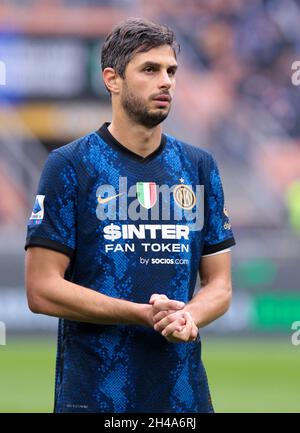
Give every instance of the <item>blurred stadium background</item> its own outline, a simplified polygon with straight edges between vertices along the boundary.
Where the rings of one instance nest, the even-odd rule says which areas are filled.
[[[300,2],[295,0],[163,0],[0,0],[0,67],[6,76],[6,85],[0,85],[0,313],[1,329],[6,328],[6,346],[2,332],[0,351],[0,412],[52,412],[57,319],[32,314],[27,308],[24,284],[24,247],[26,223],[30,214],[41,169],[49,151],[99,127],[103,121],[110,119],[110,104],[100,77],[99,60],[101,42],[113,25],[130,16],[141,16],[169,25],[175,30],[182,48],[175,103],[164,129],[181,139],[209,149],[218,159],[226,193],[227,203],[237,242],[233,252],[234,299],[230,311],[222,318],[203,330],[203,350],[216,412],[300,412],[300,346],[292,344],[292,323],[300,320],[300,88],[292,84],[292,63],[300,59]]]

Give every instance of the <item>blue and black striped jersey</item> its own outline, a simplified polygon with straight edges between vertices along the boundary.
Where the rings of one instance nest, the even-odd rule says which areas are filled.
[[[193,297],[201,256],[215,253],[231,247],[235,242],[225,206],[222,186],[216,162],[209,152],[182,142],[163,133],[160,145],[152,154],[144,158],[132,152],[116,141],[105,124],[100,129],[52,152],[49,156],[43,169],[33,210],[29,220],[26,247],[33,246],[45,247],[68,255],[71,261],[65,277],[70,281],[112,297],[140,303],[148,303],[152,293],[165,294],[171,299],[187,302]],[[205,370],[201,360],[201,343],[199,335],[195,342],[172,344],[151,328],[129,325],[101,325],[59,319],[55,399],[55,412],[208,412],[212,410]]]

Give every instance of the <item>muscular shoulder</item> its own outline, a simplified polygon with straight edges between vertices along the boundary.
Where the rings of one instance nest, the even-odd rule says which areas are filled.
[[[97,146],[99,146],[99,142],[95,133],[92,132],[64,145],[57,149],[52,152],[53,156],[57,157],[61,157],[73,162],[74,164],[77,161],[82,161],[82,157],[87,154],[88,149],[91,149],[97,142]]]
[[[170,144],[169,148],[169,152],[174,159],[179,156],[181,156],[192,163],[196,163],[198,166],[203,166],[207,168],[210,167],[213,160],[212,154],[206,149],[202,147],[187,143],[172,136],[168,134],[165,134]]]

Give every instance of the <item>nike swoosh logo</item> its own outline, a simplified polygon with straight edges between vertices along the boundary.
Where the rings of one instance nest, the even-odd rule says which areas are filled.
[[[100,204],[104,204],[119,196],[120,196],[124,193],[122,193],[112,196],[104,198],[98,197],[98,201]]]

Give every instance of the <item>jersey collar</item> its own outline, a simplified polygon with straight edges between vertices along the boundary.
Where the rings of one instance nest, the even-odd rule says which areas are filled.
[[[110,124],[109,122],[105,122],[96,133],[108,144],[115,149],[122,152],[126,154],[130,157],[140,162],[146,162],[152,159],[161,153],[165,146],[166,142],[166,136],[162,133],[160,145],[150,154],[144,157],[132,151],[115,139],[108,129],[108,127]]]

